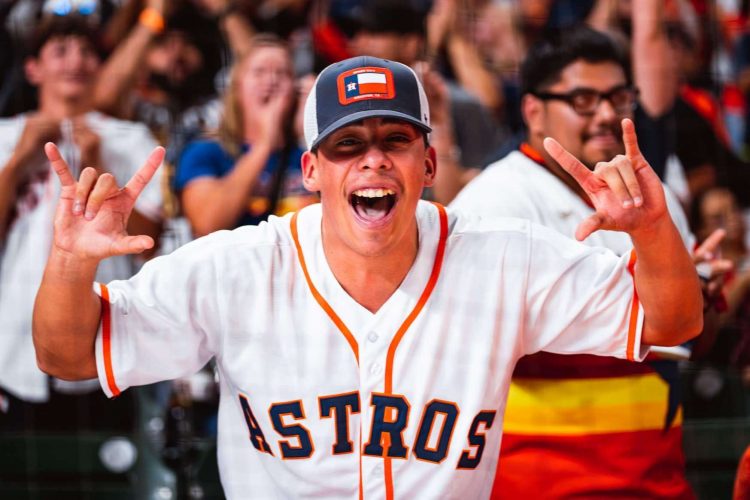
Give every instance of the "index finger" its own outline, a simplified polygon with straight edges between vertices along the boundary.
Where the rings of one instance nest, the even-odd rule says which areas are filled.
[[[154,174],[161,164],[164,158],[165,150],[162,146],[158,146],[151,153],[145,163],[133,176],[128,182],[124,189],[127,192],[134,198],[140,195],[140,194],[148,183],[152,178]]]
[[[635,130],[635,126],[632,120],[625,118],[622,122],[623,141],[627,158],[632,161],[636,158],[642,156],[637,140],[637,136]]]
[[[61,155],[56,145],[51,142],[45,143],[44,150],[46,155],[53,169],[58,176],[63,187],[72,186],[76,184],[75,180],[72,175],[67,164]]]
[[[559,165],[567,172],[583,187],[592,175],[592,172],[553,138],[548,137],[544,139],[543,144],[546,150]]]
[[[710,260],[714,256],[717,249],[726,234],[725,230],[721,229],[717,229],[712,232],[694,252],[695,259],[698,261]]]

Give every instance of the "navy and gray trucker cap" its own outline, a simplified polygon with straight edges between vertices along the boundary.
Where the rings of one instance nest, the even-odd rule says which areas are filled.
[[[311,150],[318,146],[321,141],[338,129],[353,122],[373,117],[391,117],[401,119],[415,125],[426,133],[431,132],[428,103],[424,90],[415,72],[409,67],[400,63],[368,56],[359,56],[330,65],[319,74],[307,99],[304,111],[304,130],[307,147]]]

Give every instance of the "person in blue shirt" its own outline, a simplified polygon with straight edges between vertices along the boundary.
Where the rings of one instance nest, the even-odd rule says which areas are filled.
[[[273,214],[279,215],[296,210],[317,200],[314,194],[306,191],[302,183],[300,160],[303,152],[294,133],[293,122],[296,96],[291,55],[285,41],[270,35],[258,35],[253,39],[250,49],[233,67],[224,100],[224,114],[216,138],[197,140],[188,145],[182,155],[176,175],[176,186],[181,198],[182,207],[196,237],[222,229],[229,229],[248,224],[256,224]]]

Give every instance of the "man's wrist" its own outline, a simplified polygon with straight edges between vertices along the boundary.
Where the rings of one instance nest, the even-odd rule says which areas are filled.
[[[58,280],[71,283],[85,281],[89,281],[93,282],[100,259],[94,258],[85,258],[74,254],[68,251],[61,249],[57,245],[53,245],[49,258],[48,269],[53,271],[54,278]]]
[[[631,238],[635,246],[643,245],[658,244],[662,237],[676,236],[680,238],[679,233],[671,218],[668,213],[649,225],[638,228],[629,232]]]

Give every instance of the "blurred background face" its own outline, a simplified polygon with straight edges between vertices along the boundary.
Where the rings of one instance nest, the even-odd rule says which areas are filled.
[[[555,138],[558,142],[591,169],[599,162],[608,161],[618,154],[624,154],[624,147],[620,123],[624,117],[632,118],[632,110],[625,113],[617,113],[608,100],[602,99],[593,116],[581,116],[567,102],[560,100],[549,100],[541,102],[541,110],[538,119],[529,122],[530,132],[536,135],[540,140],[547,136]],[[568,66],[562,71],[560,80],[543,91],[551,93],[566,94],[577,89],[593,89],[600,92],[607,92],[617,87],[628,84],[622,68],[614,62],[591,63],[580,60]]]
[[[239,94],[239,100],[244,110],[251,112],[266,104],[271,96],[284,85],[291,85],[293,81],[293,70],[291,58],[286,50],[280,47],[261,47],[252,51],[243,62],[237,81]]]
[[[184,83],[188,78],[198,72],[203,67],[203,57],[199,49],[187,39],[185,35],[179,32],[169,32],[151,47],[146,57],[147,64],[150,71],[168,82],[171,87],[177,87]]]
[[[734,243],[743,241],[745,230],[741,212],[732,193],[725,189],[717,188],[711,190],[705,194],[702,200],[700,208],[702,223],[702,232],[705,237],[709,235],[715,230],[720,228],[726,230],[726,235],[725,239],[726,243]]]
[[[27,74],[31,83],[40,88],[41,92],[66,100],[79,99],[88,95],[99,68],[100,62],[99,56],[86,38],[73,35],[52,38],[43,45],[37,58],[31,59],[27,65]]]

